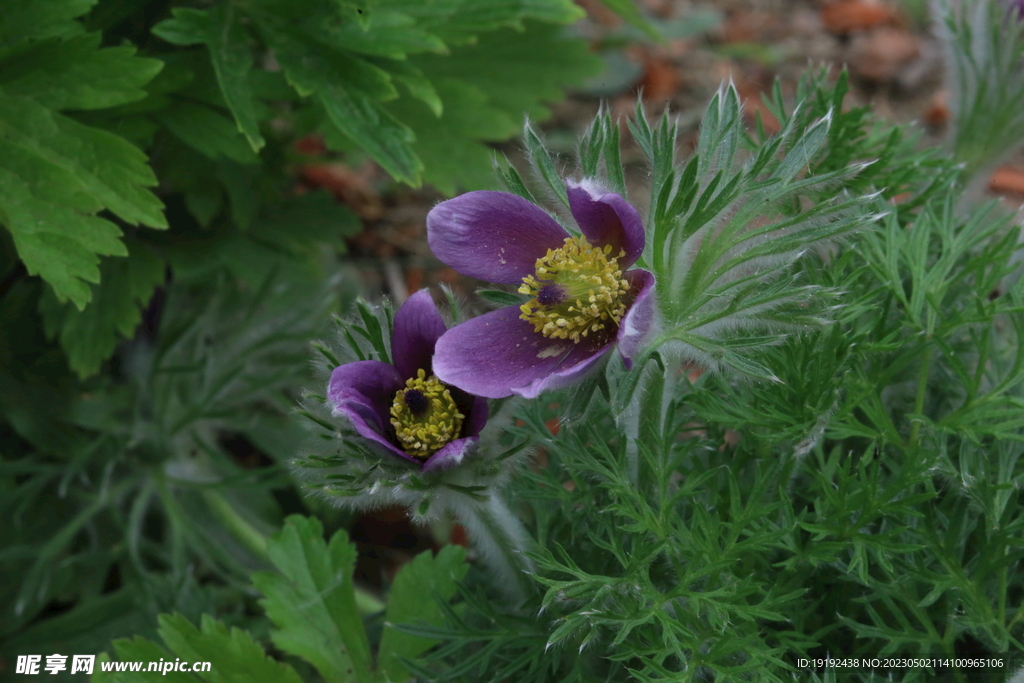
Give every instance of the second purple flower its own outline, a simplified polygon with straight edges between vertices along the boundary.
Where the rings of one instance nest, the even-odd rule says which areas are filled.
[[[488,412],[486,400],[455,387],[444,386],[433,370],[435,343],[447,328],[427,290],[421,290],[410,297],[395,314],[391,351],[395,363],[390,364],[375,360],[364,360],[345,364],[333,369],[328,388],[328,398],[335,411],[348,417],[356,431],[363,437],[374,442],[396,457],[419,466],[422,471],[445,469],[458,465],[471,445],[476,442],[487,420]]]
[[[639,213],[618,194],[600,191],[592,182],[568,183],[569,208],[583,235],[571,235],[540,207],[516,195],[491,191],[470,192],[437,205],[427,217],[428,244],[439,259],[464,275],[503,284],[519,284],[519,292],[532,297],[523,307],[511,306],[479,316],[448,331],[438,341],[434,358],[434,370],[440,380],[480,396],[499,398],[517,394],[531,399],[544,391],[577,382],[616,342],[627,368],[653,322],[653,275],[644,269],[629,269],[644,252],[645,234]]]

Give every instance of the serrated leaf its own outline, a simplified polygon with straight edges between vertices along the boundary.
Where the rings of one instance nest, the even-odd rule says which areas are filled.
[[[478,33],[503,28],[521,30],[526,20],[531,20],[556,24],[569,24],[584,17],[586,12],[570,0],[555,0],[540,2],[529,0],[510,0],[499,3],[480,2],[476,0],[437,0],[429,3],[418,0],[391,0],[386,3],[387,7],[415,17],[419,25],[431,31],[449,45],[471,43]]]
[[[229,159],[242,164],[251,164],[258,161],[258,157],[244,137],[240,134],[231,120],[204,105],[181,102],[172,105],[161,112],[157,117],[175,136],[211,160]]]
[[[260,133],[254,97],[247,77],[252,67],[253,60],[249,33],[238,21],[234,3],[224,3],[215,6],[210,10],[211,28],[207,42],[215,72],[224,98],[235,119],[239,131],[245,135],[253,150],[257,151],[266,144]]]
[[[320,99],[330,123],[348,138],[361,146],[383,168],[395,178],[413,186],[419,186],[424,163],[409,148],[415,140],[415,135],[410,127],[394,118],[384,109],[361,94],[347,91],[343,88],[332,87],[320,93]]]
[[[551,27],[528,24],[524,33],[497,31],[481,35],[476,44],[455,49],[450,57],[423,53],[410,59],[434,86],[445,108],[438,119],[420,102],[407,98],[388,103],[386,108],[417,135],[412,147],[424,164],[423,179],[447,195],[453,195],[457,189],[478,189],[495,185],[492,166],[494,151],[484,143],[505,140],[520,131],[523,111],[543,120],[550,113],[541,102],[561,99],[564,86],[582,82],[601,68],[601,61],[592,55],[583,41],[560,39]]]
[[[325,44],[337,46],[355,52],[401,60],[411,53],[430,52],[444,53],[447,49],[443,41],[420,25],[413,16],[384,7],[377,7],[356,16],[366,17],[363,26],[357,21],[339,22],[326,15],[333,12],[334,8],[326,5],[319,5],[321,11],[305,18],[304,27],[307,31]]]
[[[188,210],[201,226],[208,227],[224,206],[224,194],[221,188],[215,184],[200,184],[183,190],[185,203]]]
[[[152,33],[160,38],[176,45],[184,46],[198,44],[205,42],[209,25],[208,11],[189,8],[179,7],[172,9],[172,18],[163,21],[153,26]]]
[[[121,230],[109,221],[76,211],[74,207],[62,206],[33,196],[34,186],[8,169],[0,167],[0,221],[11,231],[17,251],[30,275],[39,275],[52,287],[58,298],[72,301],[82,309],[92,296],[88,283],[97,283],[100,277],[98,265],[100,255],[123,255],[127,252],[120,240]]]
[[[481,35],[476,44],[455,49],[450,56],[418,55],[414,63],[435,87],[445,107],[441,117],[433,117],[422,103],[406,98],[387,104],[388,110],[412,129],[416,137],[412,147],[424,164],[423,179],[450,196],[458,189],[480,189],[493,186],[492,150],[483,143],[505,140],[519,132],[524,111],[537,118],[545,118],[550,112],[542,103],[563,98],[565,86],[581,82],[601,68],[602,62],[592,55],[583,41],[558,38],[555,28],[528,22],[524,33],[507,30],[495,31]]]
[[[277,22],[261,21],[259,25],[262,34],[269,45],[273,47],[287,78],[300,94],[305,95],[340,87],[354,94],[358,93],[371,100],[384,101],[396,98],[398,94],[387,72],[368,61],[345,51],[313,40],[306,34],[292,29]]]
[[[15,46],[28,40],[40,40],[57,37],[66,38],[83,33],[84,29],[80,23],[72,20],[88,12],[97,0],[53,0],[46,2],[35,2],[31,0],[17,0],[13,2],[5,2],[3,9],[3,20],[0,24],[0,59],[6,57]]]
[[[101,286],[94,285],[91,303],[82,311],[69,304],[60,305],[52,291],[46,291],[39,303],[48,336],[58,337],[72,370],[82,377],[90,376],[98,371],[102,362],[109,358],[121,338],[131,338],[141,319],[141,310],[149,301],[156,287],[164,281],[164,262],[141,245],[133,245],[126,258],[106,258],[101,266]]]
[[[231,215],[236,224],[244,229],[248,228],[259,210],[261,198],[258,189],[260,166],[241,164],[228,160],[218,164],[216,171],[216,177],[222,183],[230,201]]]
[[[254,151],[259,151],[266,143],[260,132],[256,103],[250,77],[252,72],[253,58],[250,33],[239,21],[238,10],[232,2],[214,5],[209,11],[180,8],[173,9],[173,18],[160,23],[152,29],[155,34],[175,44],[184,45],[202,43],[207,45],[216,77],[226,104],[232,113],[239,132],[245,136]]]
[[[393,177],[414,186],[419,184],[423,165],[409,147],[415,138],[411,129],[393,117],[375,101],[398,96],[386,72],[362,60],[300,40],[278,27],[263,23],[261,29],[267,42],[273,47],[289,82],[302,95],[315,95],[332,125],[364,149]]]
[[[441,79],[434,83],[445,107],[442,117],[436,117],[422,102],[406,98],[388,105],[388,109],[414,131],[415,140],[411,147],[423,162],[423,180],[433,185],[444,194],[453,195],[458,187],[465,190],[489,188],[494,182],[491,171],[492,149],[481,143],[505,140],[513,136],[519,129],[518,119],[488,104],[487,96],[478,88],[452,79]]]
[[[25,97],[0,96],[0,221],[11,231],[19,254],[30,274],[40,274],[53,288],[59,300],[71,299],[81,310],[91,297],[87,283],[99,281],[98,255],[123,255],[127,252],[119,239],[121,231],[114,223],[94,215],[105,208],[128,223],[167,228],[160,201],[147,188],[157,182],[142,152],[114,134],[77,123]]]
[[[444,109],[443,103],[435,87],[424,75],[421,70],[406,61],[390,60],[378,60],[376,61],[389,71],[394,79],[403,84],[408,90],[410,94],[428,106],[435,117],[440,117]]]
[[[26,98],[4,97],[0,102],[0,128],[5,146],[31,156],[37,164],[51,166],[74,175],[75,179],[66,190],[89,200],[89,204],[107,209],[128,223],[160,228],[167,228],[162,204],[146,187],[156,185],[156,179],[142,152],[114,135],[82,125],[68,118],[50,111]]]
[[[211,662],[211,670],[202,676],[211,683],[231,683],[244,681],[254,683],[302,683],[301,679],[290,665],[271,659],[249,633],[236,628],[231,628],[207,615],[202,615],[201,630],[194,627],[183,615],[165,615],[159,617],[159,633],[173,654],[185,660]]]
[[[449,56],[425,54],[417,57],[414,62],[433,83],[445,77],[478,87],[487,95],[489,104],[520,120],[524,113],[537,120],[545,119],[550,113],[544,103],[562,100],[565,86],[581,83],[604,67],[602,60],[591,52],[584,40],[560,37],[560,27],[524,21],[524,31],[504,29],[480,35],[475,43],[453,49]]]
[[[318,191],[297,198],[277,208],[267,211],[265,215],[256,220],[248,232],[250,238],[272,247],[298,255],[312,253],[321,245],[327,244],[338,250],[344,250],[343,238],[357,234],[361,229],[362,225],[357,215],[326,191]]]
[[[361,682],[368,683],[372,680],[369,642],[356,607],[352,580],[356,551],[343,531],[336,532],[328,545],[323,541],[321,523],[314,518],[291,516],[286,521],[283,529],[268,541],[268,555],[279,573],[262,572],[252,575],[253,585],[266,596],[261,603],[278,630],[272,633],[273,642],[284,651],[311,662],[327,683]]]
[[[413,676],[399,660],[416,658],[439,641],[401,632],[395,628],[395,624],[415,624],[423,622],[432,626],[442,626],[444,622],[444,612],[439,601],[449,601],[454,594],[457,585],[468,569],[465,559],[465,552],[460,546],[445,546],[435,557],[430,551],[421,553],[399,571],[389,592],[385,620],[385,626],[378,656],[378,674],[388,681],[405,681]]]
[[[52,39],[38,42],[0,66],[0,85],[8,95],[18,95],[32,98],[47,107],[58,110],[70,109],[85,110],[106,108],[139,100],[147,95],[143,88],[163,67],[161,60],[137,57],[135,48],[130,46],[111,47],[100,49],[101,34],[93,33],[62,40]]]

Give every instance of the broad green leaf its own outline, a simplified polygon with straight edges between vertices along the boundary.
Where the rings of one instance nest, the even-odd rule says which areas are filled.
[[[406,87],[411,95],[426,104],[435,117],[440,117],[443,112],[443,103],[433,84],[424,76],[421,70],[406,61],[380,59],[376,62],[388,70],[394,79]]]
[[[159,633],[174,655],[184,660],[211,662],[211,671],[199,674],[202,679],[211,683],[302,683],[301,679],[291,666],[268,657],[263,649],[248,632],[227,625],[206,615],[202,616],[201,629],[197,629],[182,615],[165,615],[159,617]]]
[[[141,151],[112,134],[85,126],[52,111],[27,98],[3,96],[0,100],[0,127],[2,144],[12,154],[24,155],[41,169],[38,173],[61,173],[74,177],[68,186],[61,188],[48,188],[43,192],[66,193],[75,208],[94,207],[93,212],[105,207],[127,223],[167,228],[160,201],[146,187],[156,185],[156,179]]]
[[[492,185],[492,150],[482,143],[508,139],[519,130],[524,112],[535,118],[544,118],[550,113],[543,103],[562,99],[565,86],[581,82],[602,68],[601,60],[592,55],[583,41],[558,38],[556,28],[529,22],[522,33],[506,29],[480,35],[478,43],[454,49],[450,56],[418,55],[414,63],[434,85],[445,107],[440,118],[435,117],[419,102],[406,98],[387,104],[389,111],[413,130],[416,138],[411,147],[424,164],[424,179],[446,194],[452,194],[458,189],[478,189]]]
[[[74,19],[88,12],[97,0],[49,0],[45,3],[34,0],[6,0],[3,4],[3,21],[0,21],[0,60],[13,51],[14,47],[29,40],[40,40],[57,37],[68,37],[84,33],[84,28]]]
[[[515,135],[520,128],[519,115],[507,113],[489,104],[487,96],[478,88],[453,79],[440,79],[434,82],[439,95],[445,104],[445,111],[437,118],[423,102],[408,97],[386,106],[397,118],[408,123],[417,138],[411,147],[424,164],[423,180],[433,185],[444,194],[453,195],[460,188],[464,190],[481,189],[493,186],[492,165],[493,151],[483,143],[505,140]]]
[[[429,52],[444,53],[447,49],[443,41],[418,24],[417,20],[407,14],[378,7],[366,13],[367,17],[365,28],[355,21],[337,22],[323,16],[333,9],[325,4],[318,6],[323,10],[304,19],[304,29],[323,43],[366,55],[373,55],[401,60],[411,53]]]
[[[224,204],[224,194],[222,188],[214,184],[198,184],[183,191],[185,203],[188,210],[202,227],[209,227],[213,219],[218,215]]]
[[[101,286],[94,285],[91,303],[80,311],[69,303],[61,305],[51,291],[46,292],[40,302],[40,309],[49,337],[57,336],[67,356],[70,367],[82,378],[96,373],[103,361],[110,357],[121,338],[131,338],[141,319],[141,308],[147,305],[156,287],[164,281],[164,261],[141,245],[134,244],[125,258],[106,258],[101,265]]]
[[[244,229],[248,228],[260,207],[260,198],[258,182],[260,178],[260,166],[241,164],[228,160],[218,164],[216,171],[216,178],[222,183],[230,201],[230,206],[232,218],[238,226]]]
[[[247,77],[252,67],[253,60],[249,33],[239,22],[236,8],[233,3],[221,3],[210,10],[211,27],[208,31],[209,38],[207,42],[212,61],[223,96],[235,118],[239,131],[245,135],[254,150],[259,150],[266,143],[260,133],[254,97]]]
[[[273,48],[289,81],[301,95],[307,95],[337,86],[341,86],[354,93],[359,93],[372,100],[383,101],[394,99],[398,94],[387,71],[362,58],[312,39],[306,34],[281,25],[277,22],[260,22],[259,26],[264,37]]]
[[[356,607],[352,580],[356,551],[343,531],[336,532],[328,545],[323,541],[321,523],[314,518],[291,516],[286,520],[284,528],[269,540],[268,552],[272,562],[280,573],[262,572],[252,575],[253,585],[267,597],[261,602],[270,618],[279,629],[271,634],[275,645],[288,653],[299,656],[313,664],[327,683],[368,682],[372,680],[369,642]]]
[[[384,0],[378,7],[396,10],[416,18],[420,26],[428,29],[449,45],[470,43],[478,33],[503,28],[522,29],[525,19],[556,24],[568,24],[584,17],[586,12],[570,0],[550,0],[539,2],[532,0],[510,0],[500,3],[475,0],[438,0],[434,2],[423,2],[419,0]]]
[[[172,105],[160,113],[157,118],[175,135],[189,146],[212,160],[228,159],[244,164],[256,163],[259,159],[253,149],[228,118],[203,105],[183,102],[179,102]]]
[[[315,95],[333,126],[364,149],[387,171],[395,178],[413,185],[419,185],[422,164],[409,147],[415,138],[410,128],[395,119],[375,101],[395,98],[397,94],[387,72],[365,61],[302,38],[270,22],[262,22],[259,26],[266,40],[274,49],[289,82],[302,96]]]
[[[17,250],[30,274],[38,274],[51,285],[59,300],[71,299],[81,310],[92,296],[87,283],[99,281],[98,255],[124,255],[127,251],[119,239],[121,231],[114,223],[94,215],[105,208],[127,223],[166,228],[161,202],[146,188],[157,183],[143,153],[116,135],[83,125],[54,112],[28,98],[0,95],[0,221],[12,232]]]
[[[582,82],[604,68],[601,59],[592,53],[584,40],[559,38],[560,27],[527,21],[524,32],[504,29],[481,35],[476,43],[453,49],[451,56],[421,55],[414,62],[431,81],[446,78],[456,79],[479,88],[488,96],[490,105],[503,109],[518,120],[525,113],[536,119],[546,118],[550,111],[541,103],[562,100],[566,86]]]
[[[449,601],[454,594],[457,585],[468,569],[465,559],[465,552],[461,547],[449,545],[442,549],[435,558],[430,551],[421,553],[399,571],[389,593],[385,618],[385,626],[378,656],[378,674],[383,680],[397,682],[412,678],[411,674],[401,663],[400,658],[414,659],[439,641],[401,632],[395,628],[395,624],[413,624],[424,622],[429,625],[440,627],[444,622],[444,614],[439,601]]]
[[[222,95],[235,120],[238,129],[247,139],[253,150],[257,151],[265,145],[265,140],[260,133],[256,102],[250,80],[253,63],[251,36],[239,21],[238,8],[232,3],[220,3],[206,11],[183,8],[174,8],[173,17],[155,26],[152,32],[168,41],[180,45],[203,43],[207,45],[212,63]]]
[[[338,134],[360,146],[383,168],[395,178],[414,186],[419,186],[424,165],[410,147],[416,138],[412,128],[397,119],[387,110],[358,93],[346,91],[342,86],[332,86],[319,93],[321,104],[328,120],[321,125],[329,145],[335,146]]]
[[[48,282],[60,299],[69,299],[83,309],[92,296],[88,283],[97,283],[100,277],[98,265],[100,255],[123,255],[127,252],[120,240],[121,231],[115,224],[68,206],[63,206],[34,196],[32,192],[41,186],[30,184],[30,180],[6,168],[0,168],[0,220],[13,234],[15,246],[30,275],[38,275]],[[42,169],[26,166],[22,169],[36,171],[38,175],[48,175]],[[5,160],[10,164],[13,154]]]
[[[399,121],[379,105],[358,92],[349,91],[339,86],[330,86],[319,93],[321,102],[331,124],[348,138],[358,143],[387,171],[395,178],[414,186],[419,186],[423,165],[409,146],[415,141],[415,135],[410,127]]]
[[[207,32],[210,25],[208,11],[189,8],[179,7],[172,10],[172,18],[163,21],[153,27],[151,33],[175,45],[184,46],[204,43],[207,38]]]
[[[147,96],[143,88],[161,69],[163,64],[160,60],[137,57],[135,47],[123,46],[99,49],[101,38],[99,32],[75,37],[62,41],[54,39],[38,42],[0,66],[0,85],[8,95],[27,96],[52,109],[61,110],[67,109],[84,110],[106,108],[139,100]]]
[[[149,0],[104,0],[97,4],[83,21],[88,29],[104,31],[117,27],[120,23],[142,11]]]
[[[326,191],[319,191],[296,198],[279,207],[268,210],[266,214],[255,220],[247,234],[250,238],[268,246],[297,255],[309,255],[315,253],[320,246],[326,244],[339,251],[345,250],[344,238],[357,234],[363,228],[359,218],[346,206],[337,201]]]

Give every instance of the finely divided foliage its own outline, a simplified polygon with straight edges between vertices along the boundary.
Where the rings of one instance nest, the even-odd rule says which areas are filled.
[[[24,654],[93,652],[125,661],[211,661],[210,673],[95,672],[97,681],[396,683],[414,681],[557,683],[790,681],[1006,683],[1024,650],[1024,289],[1021,214],[979,199],[984,169],[1020,140],[1020,2],[977,0],[939,6],[955,99],[950,155],[922,147],[913,128],[886,124],[844,103],[847,76],[811,71],[789,96],[778,85],[767,102],[781,132],[745,122],[736,88],[727,82],[710,101],[695,149],[683,151],[670,113],[655,121],[640,106],[624,125],[603,109],[579,141],[574,171],[529,124],[523,139],[531,174],[497,162],[507,192],[471,192],[436,205],[426,226],[438,259],[497,284],[479,294],[497,309],[472,318],[466,302],[420,290],[401,305],[355,300],[335,257],[360,221],[325,193],[287,194],[293,139],[315,130],[350,162],[369,156],[400,181],[474,190],[490,154],[479,141],[503,138],[594,63],[583,42],[554,33],[581,13],[569,0],[257,0],[173,4],[148,13],[116,0],[15,1],[0,9],[0,530],[0,667]],[[467,546],[420,553],[372,593],[347,532],[357,513],[390,505]],[[948,655],[996,666],[809,671],[798,657]],[[640,183],[624,171],[622,146],[636,144],[648,165]],[[336,324],[309,364],[308,345],[332,316]],[[607,2],[635,25],[644,22],[627,2]]]
[[[958,159],[965,164],[965,173],[970,176],[992,168],[1012,152],[1024,135],[1024,81],[1019,77],[1024,64],[1024,33],[1020,29],[1022,10],[1020,3],[1004,0],[979,0],[968,3],[958,3],[947,0],[933,0],[936,29],[943,38],[944,54],[951,92],[950,105],[954,114],[948,134],[948,143]]]
[[[409,629],[448,640],[417,672],[425,679],[557,681],[824,680],[795,666],[797,656],[942,653],[981,656],[1021,650],[1019,544],[1013,540],[1024,522],[1019,496],[1023,414],[1019,222],[990,203],[962,214],[956,163],[916,149],[902,128],[879,132],[864,111],[830,109],[842,99],[845,79],[830,87],[820,74],[803,80],[797,104],[772,103],[783,125],[778,138],[743,134],[733,89],[725,86],[712,103],[695,156],[676,165],[670,123],[648,127],[640,111],[631,128],[651,160],[653,197],[646,225],[654,245],[643,257],[658,277],[661,330],[646,361],[630,372],[611,362],[601,376],[523,407],[512,435],[543,447],[547,466],[511,481],[511,496],[531,520],[538,590],[528,605],[511,612],[467,586],[464,612],[450,614],[448,629]],[[611,166],[619,140],[612,120],[600,117],[581,142],[581,170],[623,189]],[[750,382],[733,373],[684,375],[677,363],[676,331],[705,334],[698,347],[726,367],[775,380]],[[996,667],[982,671],[910,669],[899,672],[902,681],[1004,681],[1008,669]],[[698,275],[719,297],[677,294]],[[511,167],[503,169],[509,188],[521,196],[535,196]],[[877,673],[851,670],[829,680],[870,681]],[[535,178],[547,183],[549,160],[535,153]],[[801,242],[825,244],[795,261]],[[680,248],[703,231],[702,249]],[[562,426],[554,437],[547,426],[557,415]],[[882,155],[891,168],[866,163]]]

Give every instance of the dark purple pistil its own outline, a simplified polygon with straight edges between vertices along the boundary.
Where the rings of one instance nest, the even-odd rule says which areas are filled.
[[[429,407],[429,402],[420,390],[414,389],[407,389],[404,396],[404,401],[411,414],[418,417],[423,414]]]
[[[537,299],[538,303],[545,307],[556,306],[564,301],[566,293],[564,287],[555,283],[550,283],[543,286],[537,293]]]

